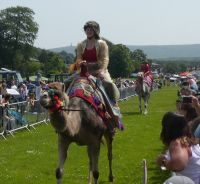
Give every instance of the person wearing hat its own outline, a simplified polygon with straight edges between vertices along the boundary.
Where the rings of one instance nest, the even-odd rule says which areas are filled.
[[[140,71],[144,73],[145,77],[146,76],[151,74],[151,68],[147,60],[148,59],[144,60],[140,68]]]
[[[153,76],[151,70],[150,64],[149,64],[147,59],[145,59],[141,65],[140,70],[140,71],[144,73],[144,78],[148,81],[150,81],[151,86],[150,84],[151,90],[153,90]]]
[[[95,21],[90,21],[86,22],[83,28],[85,32],[86,36],[86,39],[81,42],[77,45],[76,54],[76,60],[75,64],[71,65],[70,70],[71,73],[81,68],[79,67],[84,64],[87,68],[87,72],[93,76],[94,76],[99,79],[101,79],[102,86],[103,86],[106,93],[106,94],[111,102],[112,107],[115,108],[116,111],[119,116],[118,119],[120,116],[119,107],[117,103],[119,99],[120,95],[119,91],[117,87],[112,80],[107,68],[108,68],[109,61],[109,57],[108,46],[106,42],[107,41],[102,40],[99,35],[100,33],[100,28],[99,24]]]
[[[88,72],[92,75],[103,80],[107,89],[108,88],[110,92],[114,95],[112,97],[110,96],[114,104],[115,103],[116,104],[119,98],[119,91],[115,84],[113,82],[111,78],[107,68],[109,63],[108,47],[106,42],[99,37],[100,29],[99,25],[97,22],[93,21],[88,21],[84,26],[84,30],[86,34],[87,38],[85,40],[78,44],[77,49],[77,60],[79,61],[78,68],[82,62],[87,64]]]

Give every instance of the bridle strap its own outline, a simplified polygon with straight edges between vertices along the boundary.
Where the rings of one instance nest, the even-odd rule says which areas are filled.
[[[60,108],[60,110],[69,111],[86,111],[82,109],[72,109],[64,108]]]

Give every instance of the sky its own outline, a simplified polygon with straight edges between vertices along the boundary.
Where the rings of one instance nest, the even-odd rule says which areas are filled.
[[[86,38],[83,28],[86,21],[93,20],[97,21],[100,25],[101,31],[100,36],[104,37],[115,44],[134,45],[165,45],[188,44],[200,44],[200,0],[0,0],[0,10],[10,7],[22,6],[31,8],[35,12],[34,19],[39,24],[39,29],[37,37],[35,41],[34,46],[45,49],[48,49],[72,45],[76,46],[78,42],[79,42]]]

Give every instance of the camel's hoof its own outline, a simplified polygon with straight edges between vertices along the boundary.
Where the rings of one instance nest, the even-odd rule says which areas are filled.
[[[113,182],[114,178],[112,175],[110,176],[109,177],[109,182]]]

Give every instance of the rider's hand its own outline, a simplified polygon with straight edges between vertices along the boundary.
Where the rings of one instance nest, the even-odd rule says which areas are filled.
[[[103,71],[99,71],[98,77],[102,80],[104,79],[104,77],[105,73]]]
[[[76,68],[79,69],[80,69],[81,64],[86,63],[86,61],[84,60],[78,59],[76,62]]]

